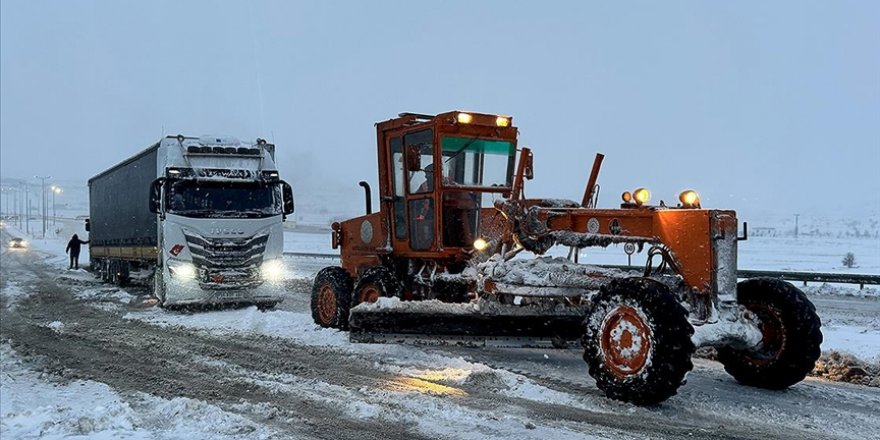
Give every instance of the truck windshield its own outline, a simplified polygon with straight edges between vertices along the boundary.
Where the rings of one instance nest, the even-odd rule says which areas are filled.
[[[168,188],[166,209],[168,213],[191,217],[230,218],[263,217],[282,215],[282,192],[279,184],[237,183],[210,183],[190,181],[174,181]]]
[[[442,150],[443,184],[449,186],[492,187],[505,188],[512,186],[512,179],[515,149],[512,142],[494,139],[484,139],[461,137],[448,137],[444,136],[441,140]]]

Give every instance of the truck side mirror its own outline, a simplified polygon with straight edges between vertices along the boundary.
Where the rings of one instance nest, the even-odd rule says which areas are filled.
[[[295,207],[294,201],[294,197],[291,185],[286,182],[282,181],[281,184],[282,188],[283,206],[283,214],[286,216],[294,213]]]
[[[86,218],[88,219],[85,219],[85,224],[84,228],[86,232],[90,232],[90,219]]]
[[[161,211],[161,207],[162,187],[165,181],[165,178],[156,178],[152,183],[150,189],[149,208],[151,213],[155,214],[159,214]]]
[[[409,171],[418,171],[422,169],[421,164],[421,150],[419,145],[407,145],[407,165]]]

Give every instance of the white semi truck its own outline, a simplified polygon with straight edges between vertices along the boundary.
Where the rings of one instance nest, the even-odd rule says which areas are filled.
[[[188,137],[179,135],[166,137],[139,153],[89,180],[90,214],[87,224],[91,267],[105,280],[123,285],[136,273],[152,276],[155,295],[162,306],[222,303],[249,303],[268,308],[282,301],[284,273],[282,221],[295,210],[291,186],[280,179],[274,158],[275,146],[261,139],[247,145],[233,138],[216,136]]]

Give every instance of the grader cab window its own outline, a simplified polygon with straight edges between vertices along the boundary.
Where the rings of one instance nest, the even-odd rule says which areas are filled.
[[[400,137],[395,137],[390,140],[390,144],[392,167],[392,171],[394,214],[394,224],[395,238],[401,240],[407,239],[405,190],[406,186],[404,155],[402,143]]]
[[[443,181],[446,186],[498,187],[510,187],[512,183],[512,175],[515,151],[513,143],[509,141],[454,137],[442,137],[441,142],[442,149]]]
[[[434,151],[433,130],[428,129],[412,133],[406,134],[403,141],[405,156],[406,173],[408,182],[407,211],[410,228],[410,245],[413,250],[427,250],[432,248],[435,242],[434,224],[435,214],[433,200],[431,196],[434,190]]]
[[[509,188],[512,183],[512,172],[515,150],[513,143],[508,141],[472,138],[452,137],[442,137],[441,142],[442,152],[443,184],[446,188],[443,199],[443,243],[450,247],[466,247],[471,245],[478,234],[479,210],[485,200],[492,201],[492,196],[478,191],[456,190],[457,187]]]
[[[404,138],[404,144],[407,151],[409,190],[410,194],[428,193],[433,191],[433,182],[432,175],[434,166],[433,161],[433,130],[425,130],[408,134]],[[420,157],[412,157],[417,154]],[[413,164],[419,164],[417,167]]]

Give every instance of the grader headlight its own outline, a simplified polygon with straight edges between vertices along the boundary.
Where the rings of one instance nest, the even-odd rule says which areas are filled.
[[[508,127],[510,124],[510,118],[503,116],[498,116],[496,119],[496,126],[501,127]]]
[[[680,193],[679,197],[682,207],[689,208],[700,208],[700,199],[699,195],[696,191],[692,190],[685,190]]]
[[[621,197],[623,202],[629,204],[627,203],[631,203],[633,198],[631,193],[628,191],[624,191],[626,192],[623,192]]]
[[[473,121],[473,117],[471,114],[467,113],[457,113],[456,118],[457,122],[463,124],[469,124]]]
[[[485,239],[481,238],[479,238],[474,241],[473,245],[474,249],[480,252],[485,251],[488,247],[488,243]]]
[[[648,202],[651,196],[650,191],[646,188],[642,187],[637,189],[633,192],[633,197],[637,205],[642,205]]]

